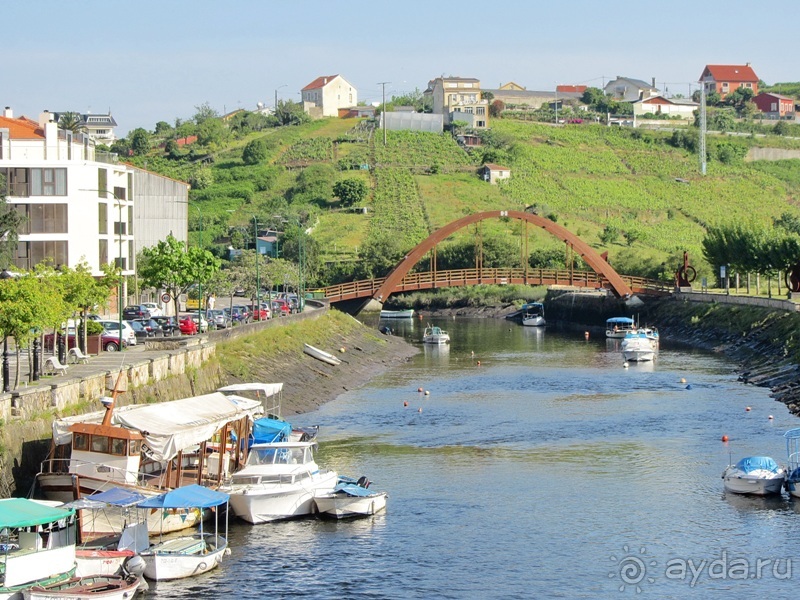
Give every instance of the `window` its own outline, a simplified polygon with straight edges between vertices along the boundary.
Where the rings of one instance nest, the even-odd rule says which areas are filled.
[[[68,246],[66,241],[32,241],[27,243],[29,244],[29,261],[32,266],[49,259],[56,267],[69,264],[68,257]]]
[[[6,187],[5,189],[6,195],[14,197],[27,197],[30,195],[29,176],[29,170],[24,168],[10,168],[6,169],[0,169],[0,175],[4,175],[6,182]]]
[[[485,115],[485,107],[477,107],[476,110],[476,114],[479,115]]]
[[[133,206],[128,205],[128,234],[130,235],[134,235],[133,226],[134,221]]]
[[[113,190],[113,193],[116,199],[121,200],[125,200],[126,198],[126,189],[122,187],[115,186]]]
[[[127,439],[110,438],[111,444],[111,455],[125,456],[127,447]]]
[[[107,187],[108,176],[107,169],[102,169],[98,169],[98,197],[106,199],[107,195],[106,191]]]
[[[31,233],[30,229],[29,204],[17,204],[15,205],[11,205],[17,212],[21,220],[18,232],[20,234],[27,234]]]
[[[30,221],[30,233],[68,233],[68,204],[31,204],[29,209]]]
[[[91,451],[93,452],[108,453],[109,445],[109,438],[106,436],[92,435],[91,440]]]
[[[129,269],[133,269],[135,268],[134,261],[135,254],[134,247],[134,242],[133,240],[129,240],[128,245],[128,255],[130,259]]]
[[[127,188],[129,193],[128,194],[128,199],[129,201],[133,201],[134,196],[133,173],[128,173],[127,176],[128,182]]]
[[[108,234],[108,206],[105,202],[98,203],[98,234]]]
[[[473,107],[469,106],[471,107],[466,107],[465,110],[466,113],[471,114],[473,113]]]
[[[87,451],[89,448],[89,435],[85,433],[74,433],[72,446],[74,450],[82,450]]]
[[[138,456],[141,452],[142,444],[142,440],[130,440],[130,449],[129,456]]]
[[[41,169],[36,168],[30,170],[31,174],[31,195],[36,196],[67,196],[67,174],[66,169],[43,168]]]
[[[126,235],[126,224],[125,222],[115,221],[114,224],[114,235]]]
[[[98,249],[98,262],[99,266],[103,265],[108,264],[108,240],[104,239],[100,239]]]
[[[746,83],[745,85],[747,88],[752,89],[752,84],[750,83]]]

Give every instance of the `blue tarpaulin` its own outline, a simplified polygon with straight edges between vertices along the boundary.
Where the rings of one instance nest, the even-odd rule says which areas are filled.
[[[226,503],[230,495],[195,484],[186,486],[181,487],[161,495],[146,499],[137,505],[142,508],[209,508]]]
[[[609,325],[619,324],[622,325],[633,325],[635,321],[631,318],[625,317],[615,317],[607,319],[606,323]]]
[[[64,505],[66,507],[71,507],[77,509],[83,509],[87,508],[96,509],[104,508],[109,505],[124,507],[133,506],[146,499],[144,495],[136,491],[115,487],[108,490],[84,497]]]
[[[779,465],[771,457],[761,456],[752,456],[743,458],[736,464],[736,468],[746,473],[761,469],[769,471],[776,474],[780,469]]]
[[[292,431],[292,426],[285,421],[264,417],[254,421],[252,437],[252,443],[268,443],[288,441]]]

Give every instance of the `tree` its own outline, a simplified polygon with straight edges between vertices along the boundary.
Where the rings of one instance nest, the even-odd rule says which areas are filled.
[[[310,116],[305,113],[301,104],[288,101],[279,100],[275,108],[275,115],[278,125],[297,125],[311,121]]]
[[[263,140],[257,139],[249,142],[244,148],[242,157],[245,164],[250,165],[255,165],[265,160],[268,154],[266,145],[264,144]]]
[[[614,243],[618,240],[620,235],[620,231],[617,227],[610,225],[606,225],[603,231],[599,236],[600,241],[604,244],[609,245]]]
[[[164,121],[160,121],[156,123],[154,132],[156,135],[163,136],[171,132],[173,128],[170,124]]]
[[[486,90],[482,90],[481,93],[481,99],[486,100],[490,103],[494,100],[495,96],[492,92]]]
[[[74,133],[82,133],[86,131],[82,116],[78,113],[74,112],[66,112],[61,114],[58,122],[58,126],[60,129],[70,131]]]
[[[789,127],[786,121],[780,120],[773,126],[773,134],[781,136],[787,135],[789,131]]]
[[[333,194],[339,198],[343,205],[348,206],[359,204],[367,197],[369,190],[367,185],[363,179],[349,178],[336,182],[333,187]]]
[[[130,146],[136,156],[146,155],[150,148],[150,135],[144,128],[136,128],[130,133],[129,138]]]
[[[68,305],[81,313],[82,319],[82,326],[81,333],[78,337],[80,341],[80,349],[86,354],[87,315],[94,306],[106,304],[110,295],[110,290],[117,284],[118,276],[113,272],[113,268],[106,273],[105,277],[97,279],[93,276],[89,265],[85,262],[81,262],[74,269],[66,268],[61,268],[59,280],[62,285],[65,301]]]
[[[221,144],[227,137],[227,128],[221,119],[215,118],[209,118],[204,120],[198,125],[196,134],[198,138],[198,143],[207,146],[213,144]]]
[[[195,246],[185,249],[184,244],[169,234],[166,239],[161,241],[155,246],[143,249],[137,271],[145,286],[167,290],[171,295],[175,304],[175,314],[178,314],[178,297],[186,293],[193,284],[198,283],[202,285],[210,281],[215,272],[220,268],[220,261],[209,251]]]
[[[492,101],[489,107],[489,112],[490,116],[496,118],[500,117],[502,113],[505,108],[505,104],[501,100],[497,99],[497,100]]]
[[[6,189],[4,176],[0,175],[0,269],[7,269],[12,263],[13,259],[16,255],[18,240],[18,231],[19,227],[22,223],[22,216],[12,207],[7,205],[4,190]]]
[[[198,125],[200,125],[207,120],[210,119],[220,117],[217,111],[211,107],[209,103],[206,102],[200,105],[195,106],[196,113],[193,117],[193,121]]]

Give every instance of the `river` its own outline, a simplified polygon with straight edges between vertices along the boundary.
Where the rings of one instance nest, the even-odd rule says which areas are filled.
[[[353,476],[368,475],[375,489],[389,490],[386,513],[348,523],[305,520],[256,526],[231,523],[231,554],[217,571],[191,580],[159,584],[150,597],[284,598],[612,598],[638,594],[652,598],[788,596],[800,574],[800,502],[725,495],[720,475],[729,462],[748,455],[769,455],[785,463],[784,431],[800,425],[784,406],[767,397],[769,391],[737,382],[733,364],[719,356],[662,343],[656,362],[624,367],[617,341],[529,328],[495,319],[433,321],[450,332],[450,346],[426,348],[409,362],[295,420],[297,425],[321,424],[319,464]],[[394,324],[397,333],[419,344],[424,326],[417,320]]]

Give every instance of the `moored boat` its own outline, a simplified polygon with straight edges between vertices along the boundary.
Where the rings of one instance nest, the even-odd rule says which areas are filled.
[[[786,478],[786,470],[778,465],[771,457],[761,456],[750,456],[742,459],[734,465],[727,466],[722,475],[725,490],[731,492],[739,494],[762,495],[780,494]]]
[[[450,337],[448,333],[437,326],[428,325],[423,334],[423,343],[430,344],[445,344],[450,342]]]
[[[627,333],[637,330],[634,320],[632,318],[624,317],[613,317],[606,320],[606,338],[623,339]]]
[[[75,572],[76,515],[74,510],[54,506],[22,498],[0,499],[0,600],[21,598],[25,592],[34,586],[56,584],[72,578]]]
[[[320,469],[314,459],[315,442],[274,442],[276,443],[255,444],[251,447],[245,467],[233,475],[220,489],[230,495],[230,506],[238,517],[255,524],[304,516],[312,513],[315,494],[332,491],[338,482],[337,472]]]
[[[787,454],[787,472],[785,486],[791,496],[800,498],[800,428],[796,428],[788,431],[784,434],[786,440]]]
[[[655,350],[654,343],[643,333],[633,331],[627,334],[621,344],[621,350],[625,361],[643,362],[655,360]]]
[[[544,327],[546,323],[544,316],[544,304],[537,302],[523,304],[521,318],[523,326],[536,327]]]
[[[134,597],[140,589],[145,585],[139,575],[98,575],[75,577],[63,582],[46,585],[37,585],[24,592],[24,600],[127,600]]]
[[[347,477],[340,477],[339,481],[333,491],[316,494],[314,498],[316,509],[321,517],[340,519],[373,515],[384,510],[386,506],[388,495],[386,491],[375,491],[368,489],[371,483],[366,477],[362,477],[357,480]]]
[[[220,510],[215,510],[215,530],[213,534],[205,533],[201,522],[199,534],[184,536],[163,540],[140,554],[145,560],[144,576],[149,579],[160,581],[186,578],[209,571],[217,567],[229,552],[227,540],[227,511],[225,511],[225,537],[219,534]],[[229,501],[227,494],[194,484],[179,488],[153,498],[149,498],[138,504],[142,508],[156,509],[162,511],[171,509],[196,507],[202,509],[216,509]]]
[[[413,318],[414,313],[414,309],[409,309],[405,310],[380,310],[380,319],[402,319]]]
[[[308,344],[305,344],[303,349],[304,353],[318,360],[334,366],[340,365],[342,361],[335,356],[329,353]]]

